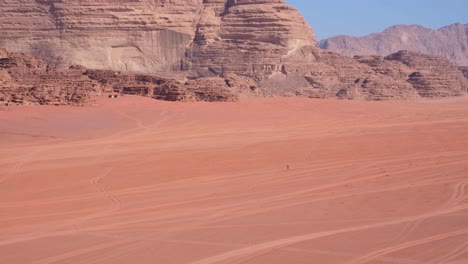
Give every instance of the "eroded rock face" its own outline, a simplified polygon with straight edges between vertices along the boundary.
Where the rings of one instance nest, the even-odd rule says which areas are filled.
[[[324,98],[335,97],[346,99],[382,100],[395,99],[413,99],[419,97],[417,93],[404,77],[396,76],[392,76],[391,70],[386,71],[377,69],[358,59],[353,59],[345,57],[333,52],[325,51],[310,47],[307,49],[304,48],[297,52],[290,55],[285,63],[282,67],[283,77],[283,82],[286,86],[292,81],[289,79],[299,80],[304,79],[306,82],[302,85],[297,85],[300,89],[297,94],[317,98]],[[377,56],[376,61],[383,61],[383,58]]]
[[[156,73],[170,71],[191,70],[199,76],[213,76],[228,72],[257,75],[270,70],[271,66],[290,50],[316,41],[312,30],[297,11],[280,0],[123,0],[118,2],[106,0],[67,1],[49,0],[0,1],[0,46],[15,52],[23,52],[31,54],[48,62],[69,65],[76,64],[95,69],[107,69]]]
[[[463,95],[466,91],[464,76],[457,67],[453,66],[448,59],[442,57],[432,56],[406,51],[400,51],[400,52],[390,55],[385,58],[387,60],[400,62],[410,67],[413,72],[409,76],[409,81],[422,97],[441,97]]]
[[[175,1],[159,0],[123,0],[119,1],[103,0],[66,1],[54,0],[15,0],[15,1],[0,1],[0,32],[3,36],[0,40],[0,46],[4,47],[11,51],[28,53],[45,60],[55,60],[65,65],[78,64],[90,68],[96,68],[135,71],[167,71],[180,68],[180,61],[185,55],[186,48],[194,38],[196,24],[200,17],[200,11],[202,7],[202,0],[179,0]]]
[[[337,97],[345,99],[385,100],[394,99],[416,99],[422,97],[434,97],[457,96],[466,93],[467,84],[460,71],[445,58],[404,51],[396,53],[387,57],[373,56],[357,56],[352,59],[333,52],[321,50],[311,47],[304,47],[299,51],[289,54],[283,61],[281,68],[262,82],[263,86],[268,87],[276,93],[293,93],[300,95],[317,98]]]
[[[222,75],[229,73],[233,73],[260,79],[277,70],[283,57],[292,51],[316,42],[315,35],[303,18],[295,9],[287,5],[281,0],[230,0],[228,1],[204,1],[210,3],[202,10],[202,18],[197,25],[197,30],[193,44],[188,48],[188,63],[187,68],[199,76]]]
[[[225,78],[215,77],[207,77],[181,82],[173,79],[169,79],[147,74],[138,74],[108,70],[89,70],[82,66],[71,66],[67,68],[59,68],[27,55],[15,53],[10,53],[0,48],[0,105],[15,104],[42,104],[65,105],[84,105],[90,102],[93,96],[100,96],[103,92],[129,94],[151,97],[159,100],[174,101],[204,101],[217,102],[236,101],[241,94],[255,93],[251,88],[255,88],[256,82],[249,78],[233,75]]]
[[[444,56],[456,65],[464,66],[468,66],[468,24],[454,24],[437,30],[433,30],[416,25],[407,26],[401,25],[391,27],[380,33],[376,33],[363,37],[339,36],[323,40],[319,42],[319,46],[324,49],[335,51],[348,56],[363,55],[374,55],[385,56],[403,50],[407,50],[420,53],[439,56]]]
[[[84,74],[89,78],[98,82],[102,85],[103,89],[107,91],[149,97],[160,100],[173,101],[198,101],[221,102],[228,102],[237,101],[241,92],[247,92],[248,88],[237,78],[235,79],[231,78],[227,79],[215,77],[211,78],[201,78],[194,80],[190,80],[184,83],[151,75],[125,73],[107,70],[86,70]]]
[[[78,68],[66,69],[61,69],[53,67],[39,60],[33,58],[24,54],[10,53],[0,49],[0,103],[5,104],[27,104],[82,105],[87,103],[91,96],[101,94],[101,88],[99,84],[83,75],[82,70]]]
[[[158,99],[186,101],[232,101],[243,96],[289,95],[322,98],[336,97],[346,99],[384,100],[393,99],[415,99],[421,97],[456,96],[466,92],[466,80],[460,81],[461,72],[444,59],[407,52],[399,53],[385,58],[376,56],[347,57],[315,47],[316,39],[313,31],[298,12],[280,0],[124,0],[118,2],[107,0],[64,1],[60,0],[0,1],[0,45],[16,51],[27,52],[40,59],[29,58],[35,71],[27,71],[27,63],[20,63],[16,74],[2,69],[0,77],[4,85],[0,92],[6,100],[23,100],[12,98],[20,93],[21,98],[42,103],[67,102],[78,103],[82,98],[86,99],[92,92],[111,91],[146,96]],[[59,78],[85,83],[81,86],[72,84],[59,88]],[[86,83],[91,85],[92,89],[70,95],[70,87],[88,87]],[[31,87],[41,95],[46,95],[47,99],[38,99],[39,95],[31,95]],[[0,51],[0,57],[12,57],[5,51]],[[54,84],[41,89],[37,84],[41,83]],[[84,65],[68,69],[68,65]]]

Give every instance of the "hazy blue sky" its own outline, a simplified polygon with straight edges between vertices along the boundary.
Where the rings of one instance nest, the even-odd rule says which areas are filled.
[[[397,24],[418,24],[435,29],[458,22],[463,23],[468,23],[468,0],[286,0],[286,2],[296,7],[305,17],[309,23],[314,29],[319,40],[325,38],[337,35],[345,35],[362,36],[374,32],[379,32],[390,26]]]

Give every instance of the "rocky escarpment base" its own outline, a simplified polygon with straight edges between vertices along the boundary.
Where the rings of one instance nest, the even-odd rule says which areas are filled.
[[[83,74],[92,80],[99,82],[105,91],[149,97],[160,100],[173,101],[197,101],[220,102],[237,101],[240,94],[250,93],[256,83],[250,78],[243,78],[236,76],[222,78],[218,77],[208,77],[195,79],[182,82],[176,80],[163,78],[145,74],[139,74],[125,73],[108,70],[85,70]]]
[[[404,51],[399,52],[387,57],[373,56],[357,56],[351,59],[333,52],[321,50],[314,47],[304,47],[288,55],[282,65],[273,66],[270,77],[261,80],[260,84],[271,93],[293,94],[315,98],[330,98],[337,97],[341,99],[357,99],[377,101],[384,100],[415,100],[427,97],[437,97],[458,96],[466,93],[467,84],[461,71],[454,66],[445,58]]]
[[[24,54],[12,53],[0,49],[0,101],[3,105],[16,104],[38,104],[61,105],[81,105],[86,104],[91,96],[97,95],[101,94],[101,88],[99,84],[83,75],[80,69],[65,69],[57,68]]]
[[[183,82],[145,74],[137,74],[106,70],[95,70],[87,69],[81,66],[72,66],[68,68],[59,68],[24,54],[10,53],[0,48],[0,105],[21,104],[64,105],[85,105],[90,102],[91,97],[99,95],[105,92],[113,92],[151,97],[158,100],[177,101],[207,101],[211,102],[222,101],[237,101],[240,93],[249,93],[255,86],[255,82],[248,78],[242,78],[237,76],[227,77],[200,78]]]
[[[407,51],[401,51],[385,57],[386,60],[399,62],[410,68],[410,74],[406,77],[408,80],[421,96],[426,97],[436,97],[459,96],[465,93],[467,88],[466,81],[461,71],[457,67],[453,66],[449,60],[443,57],[433,56]]]
[[[300,56],[306,57],[303,63],[292,53],[292,64],[286,59],[282,67],[274,67],[267,78],[256,79],[230,74],[196,78],[183,81],[151,75],[107,70],[88,69],[81,66],[72,66],[68,68],[59,68],[24,54],[12,53],[0,49],[0,105],[17,104],[81,105],[87,105],[92,97],[108,92],[143,96],[165,101],[189,101],[232,102],[242,97],[279,95],[284,96],[302,96],[314,98],[327,98],[376,100],[412,100],[424,97],[436,97],[459,96],[466,93],[468,85],[466,68],[457,68],[444,58],[403,51],[385,57],[373,56],[357,56],[352,59],[330,52],[312,48],[300,50]]]

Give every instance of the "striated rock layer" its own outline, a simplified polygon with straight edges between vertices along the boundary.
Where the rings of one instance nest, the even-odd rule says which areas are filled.
[[[71,1],[43,0],[20,0],[10,1],[2,0],[0,4],[0,29],[2,35],[0,45],[12,51],[31,53],[37,56],[48,59],[52,56],[56,60],[62,60],[66,64],[78,64],[91,68],[108,68],[120,70],[149,71],[168,70],[178,65],[194,35],[196,22],[199,18],[199,13],[202,6],[201,0],[180,0],[176,1],[154,0],[93,0]]]
[[[392,61],[397,61],[404,64],[414,70],[409,76],[408,82],[411,83],[421,96],[428,97],[443,97],[457,95],[462,95],[466,90],[465,80],[463,74],[458,68],[454,66],[446,58],[426,55],[405,51],[400,51],[400,52],[387,56],[386,59]]]
[[[276,63],[292,49],[315,43],[316,39],[312,30],[297,11],[280,0],[177,0],[173,1],[159,0],[88,0],[80,1],[32,0],[19,0],[11,1],[1,0],[0,5],[0,45],[11,51],[29,53],[50,62],[67,65],[76,64],[95,69],[109,69],[126,71],[159,72],[189,70],[207,77],[209,72],[220,74],[228,71],[243,74],[260,75],[271,70],[272,60]]]
[[[205,77],[194,80],[190,80],[184,83],[171,79],[166,79],[152,75],[124,73],[107,70],[86,70],[83,74],[89,78],[98,82],[104,90],[116,93],[128,94],[149,97],[160,100],[173,101],[199,101],[220,102],[237,101],[240,93],[247,93],[250,88],[254,83],[248,79],[243,79],[238,77],[232,78]]]
[[[87,103],[92,95],[99,95],[101,92],[100,84],[82,75],[82,70],[73,68],[67,69],[56,68],[41,61],[33,58],[24,54],[10,53],[0,48],[0,104],[8,104],[12,103],[21,104],[33,103],[44,104],[65,105],[63,104],[81,105]]]
[[[408,50],[426,54],[446,57],[454,64],[462,66],[468,66],[468,24],[455,24],[436,30],[429,29],[418,25],[399,25],[391,27],[380,33],[376,33],[363,37],[338,36],[323,40],[319,42],[320,48],[338,52],[347,56],[364,55],[374,55],[385,56],[403,50]]]
[[[421,97],[458,96],[466,92],[466,83],[460,71],[443,58],[406,52],[386,57],[362,57],[351,58],[315,48],[316,38],[313,31],[300,14],[282,0],[122,0],[118,1],[100,0],[67,1],[47,0],[20,0],[12,1],[0,0],[0,33],[4,36],[0,41],[0,45],[16,52],[23,52],[31,54],[64,75],[76,74],[77,81],[83,79],[97,85],[98,89],[147,96],[158,99],[177,100],[233,101],[242,96],[294,95],[318,98],[336,97],[346,99],[384,100],[391,99],[415,99]],[[11,87],[4,86],[2,94],[11,94]],[[68,69],[68,65],[83,65]],[[9,79],[7,74],[0,79]]]
[[[236,101],[242,91],[246,93],[254,83],[249,79],[243,79],[239,77],[223,78],[216,77],[208,78],[200,78],[196,80],[190,80],[184,83],[147,74],[136,74],[106,70],[90,70],[80,66],[72,66],[68,68],[59,68],[27,55],[9,52],[0,48],[0,105],[21,104],[83,105],[89,103],[92,96],[100,95],[104,92],[114,92],[152,97],[159,100],[176,101]]]

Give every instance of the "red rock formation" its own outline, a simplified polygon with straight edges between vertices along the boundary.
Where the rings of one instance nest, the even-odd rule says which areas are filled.
[[[166,71],[180,68],[180,61],[185,55],[186,48],[191,42],[195,33],[195,27],[202,5],[202,0],[179,0],[175,1],[157,0],[88,0],[72,1],[50,0],[15,0],[15,1],[0,1],[0,32],[3,36],[0,40],[0,46],[4,47],[11,51],[30,53],[47,61],[51,57],[62,57],[65,65],[78,64],[90,68],[96,68],[152,72],[157,71]]]
[[[23,54],[9,53],[4,50],[0,50],[0,101],[4,104],[14,103],[19,104],[25,104],[32,103],[62,105],[66,104],[81,105],[87,103],[91,95],[98,95],[101,91],[100,85],[84,76],[81,69],[61,69],[55,68],[29,56]]]
[[[400,51],[400,52],[390,55],[385,58],[387,60],[400,62],[410,67],[413,72],[409,76],[409,81],[422,97],[441,97],[463,95],[466,91],[465,80],[459,69],[452,65],[448,59],[442,57],[432,56],[406,51]]]
[[[138,95],[142,96],[151,97],[159,100],[174,101],[208,101],[212,102],[221,101],[234,101],[238,100],[239,93],[248,91],[249,87],[238,78],[229,78],[225,79],[216,77],[212,78],[201,78],[194,80],[190,80],[184,83],[173,80],[150,75],[125,73],[107,70],[86,70],[85,75],[91,79],[99,82],[105,90],[126,94]]]
[[[188,69],[195,72],[199,76],[217,76],[232,73],[248,76],[259,79],[274,72],[279,66],[283,57],[293,50],[315,43],[316,39],[312,30],[298,12],[293,8],[287,5],[281,0],[238,0],[234,1],[207,1],[202,13],[202,18],[197,25],[197,32],[193,43],[188,51]]]
[[[94,92],[115,90],[123,93],[136,94],[166,100],[233,101],[240,96],[263,95],[296,95],[321,98],[334,97],[353,99],[380,100],[459,95],[466,90],[466,82],[459,81],[460,74],[449,62],[436,57],[407,53],[387,57],[360,57],[353,59],[328,51],[321,50],[315,47],[316,38],[312,30],[296,10],[290,7],[282,0],[122,0],[117,5],[111,0],[90,1],[20,0],[0,2],[0,45],[19,51],[28,52],[46,62],[35,61],[34,71],[28,72],[28,63],[20,63],[14,73],[3,70],[0,76],[4,85],[0,90],[5,100],[24,100],[46,103],[69,102],[78,104]],[[67,69],[61,67],[75,64],[83,65],[87,68],[75,67]],[[47,97],[32,95],[32,90]],[[67,86],[58,87],[65,82],[70,82]],[[19,99],[12,95],[20,95]]]
[[[348,56],[363,55],[376,55],[385,56],[403,50],[407,50],[426,54],[447,57],[454,65],[468,66],[468,24],[454,24],[437,30],[433,30],[416,25],[407,26],[401,25],[391,27],[380,33],[376,33],[363,37],[339,36],[323,40],[319,42],[319,46],[324,49],[335,51]]]
[[[236,101],[241,93],[251,93],[256,84],[252,79],[235,76],[223,78],[216,77],[206,78],[201,78],[184,82],[159,77],[152,75],[125,73],[109,70],[89,70],[81,66],[74,66],[64,69],[55,67],[23,54],[9,53],[0,48],[0,103],[5,104],[27,104],[82,105],[88,103],[92,96],[100,95],[102,91],[146,96],[161,100],[174,101]]]

